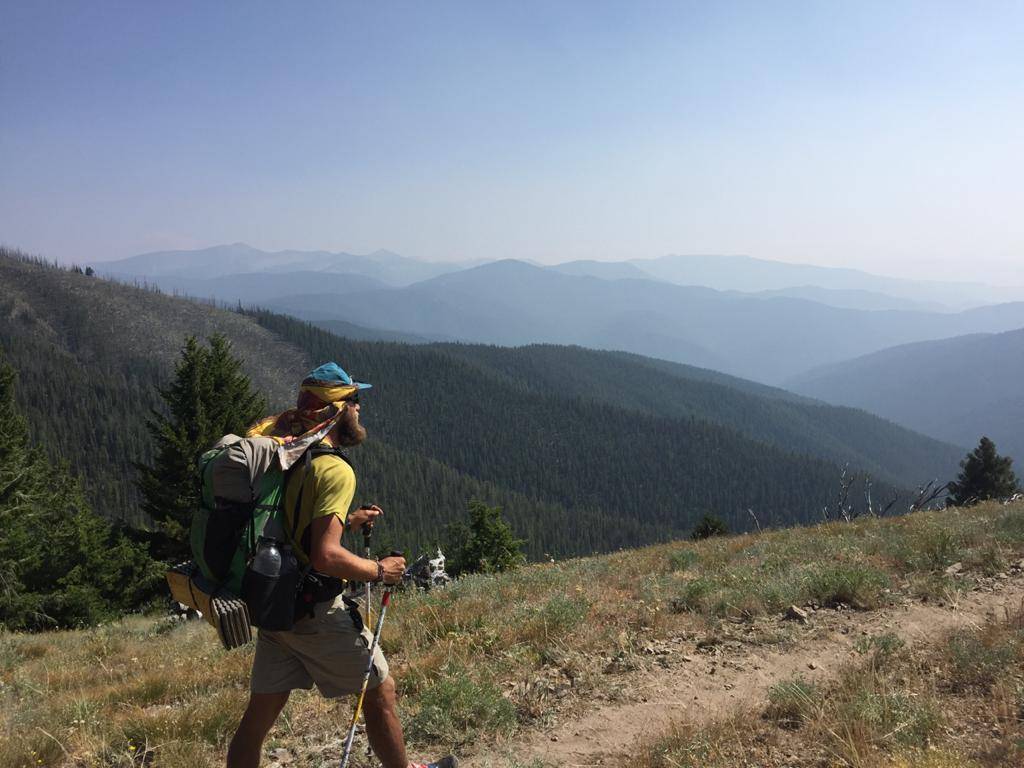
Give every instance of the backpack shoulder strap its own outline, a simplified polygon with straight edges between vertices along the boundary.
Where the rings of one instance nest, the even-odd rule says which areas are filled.
[[[351,462],[346,454],[339,448],[324,445],[317,443],[306,450],[301,460],[302,468],[302,476],[299,481],[299,489],[292,514],[291,537],[293,544],[298,545],[297,533],[303,497],[305,477],[310,470],[313,459],[326,455],[334,455],[346,462],[351,466]],[[299,462],[288,471],[289,476],[298,468]]]
[[[326,455],[332,455],[341,459],[352,467],[352,463],[348,456],[341,448],[326,446],[318,444],[307,450],[307,456],[312,454],[310,461],[314,458]]]

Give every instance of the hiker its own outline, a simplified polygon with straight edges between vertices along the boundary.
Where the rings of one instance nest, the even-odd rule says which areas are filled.
[[[294,626],[290,631],[259,631],[252,671],[249,703],[228,749],[227,768],[257,768],[264,740],[294,689],[309,689],[315,684],[323,696],[333,698],[358,693],[370,661],[371,632],[363,624],[356,605],[341,596],[344,580],[399,584],[406,566],[404,557],[394,556],[370,561],[348,550],[341,543],[344,532],[371,526],[384,511],[374,504],[348,512],[355,492],[355,474],[340,448],[358,446],[367,435],[360,421],[359,393],[372,385],[356,382],[335,362],[315,368],[301,384],[295,409],[259,421],[249,429],[249,436],[264,435],[282,439],[282,450],[304,451],[317,444],[316,457],[299,459],[287,480],[284,503],[285,519],[301,565],[311,564],[315,578],[302,592]],[[402,729],[396,710],[396,688],[382,651],[376,646],[364,704],[366,732],[373,751],[385,768],[454,768],[458,762],[451,756],[427,765],[408,762]]]

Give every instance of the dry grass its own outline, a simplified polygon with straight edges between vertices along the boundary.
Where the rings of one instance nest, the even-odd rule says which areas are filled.
[[[642,650],[652,642],[681,634],[716,633],[723,620],[741,621],[780,611],[790,604],[844,605],[866,609],[922,594],[947,600],[977,577],[1024,556],[1024,507],[992,504],[965,510],[921,513],[897,519],[870,520],[659,546],[598,557],[530,566],[510,575],[470,577],[442,592],[398,595],[385,630],[384,645],[400,687],[402,713],[415,754],[453,747],[472,752],[503,736],[541,724],[553,713],[585,709],[596,696],[614,697],[625,672],[651,663]],[[251,649],[223,652],[206,626],[138,617],[90,630],[32,635],[0,635],[0,766],[68,765],[204,767],[219,765],[246,698]],[[335,704],[301,691],[292,698],[267,747],[288,750],[302,765],[330,765],[338,756],[350,702]],[[913,761],[913,750],[944,725],[876,666],[875,677],[849,679],[850,690],[870,690],[867,698],[851,701],[874,736],[915,712],[914,726],[900,727],[892,737],[902,760]],[[716,765],[708,750],[723,749],[741,736],[726,728],[716,740],[705,733],[701,765]],[[847,737],[857,743],[867,735],[838,731],[829,743],[838,756]],[[947,579],[942,570],[953,561],[965,562],[967,578]],[[793,731],[771,726],[784,739],[802,739],[807,728],[799,723]],[[942,766],[934,753],[903,765]],[[1006,712],[1013,710],[1010,691],[999,699]]]
[[[762,768],[843,766],[849,768],[990,768],[1024,766],[1024,605],[1018,613],[987,622],[986,626],[958,631],[926,649],[910,653],[894,635],[879,635],[858,646],[863,658],[843,669],[837,681],[825,686],[812,685],[799,678],[780,683],[770,691],[768,706],[760,713],[741,713],[728,720],[700,730],[682,723],[645,746],[640,756],[629,763],[636,768],[720,768],[757,765]]]

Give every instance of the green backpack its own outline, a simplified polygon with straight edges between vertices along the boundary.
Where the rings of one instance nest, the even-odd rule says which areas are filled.
[[[278,443],[270,438],[241,438],[228,434],[199,458],[200,505],[193,515],[190,533],[190,540],[193,556],[203,576],[222,590],[241,597],[243,580],[248,565],[255,553],[261,537],[271,538],[282,543],[286,542],[283,507],[287,474],[281,467],[277,455]]]

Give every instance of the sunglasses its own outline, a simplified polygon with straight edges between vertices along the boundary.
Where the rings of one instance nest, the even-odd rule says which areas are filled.
[[[345,399],[345,401],[354,404],[359,404],[359,397],[358,392]]]

